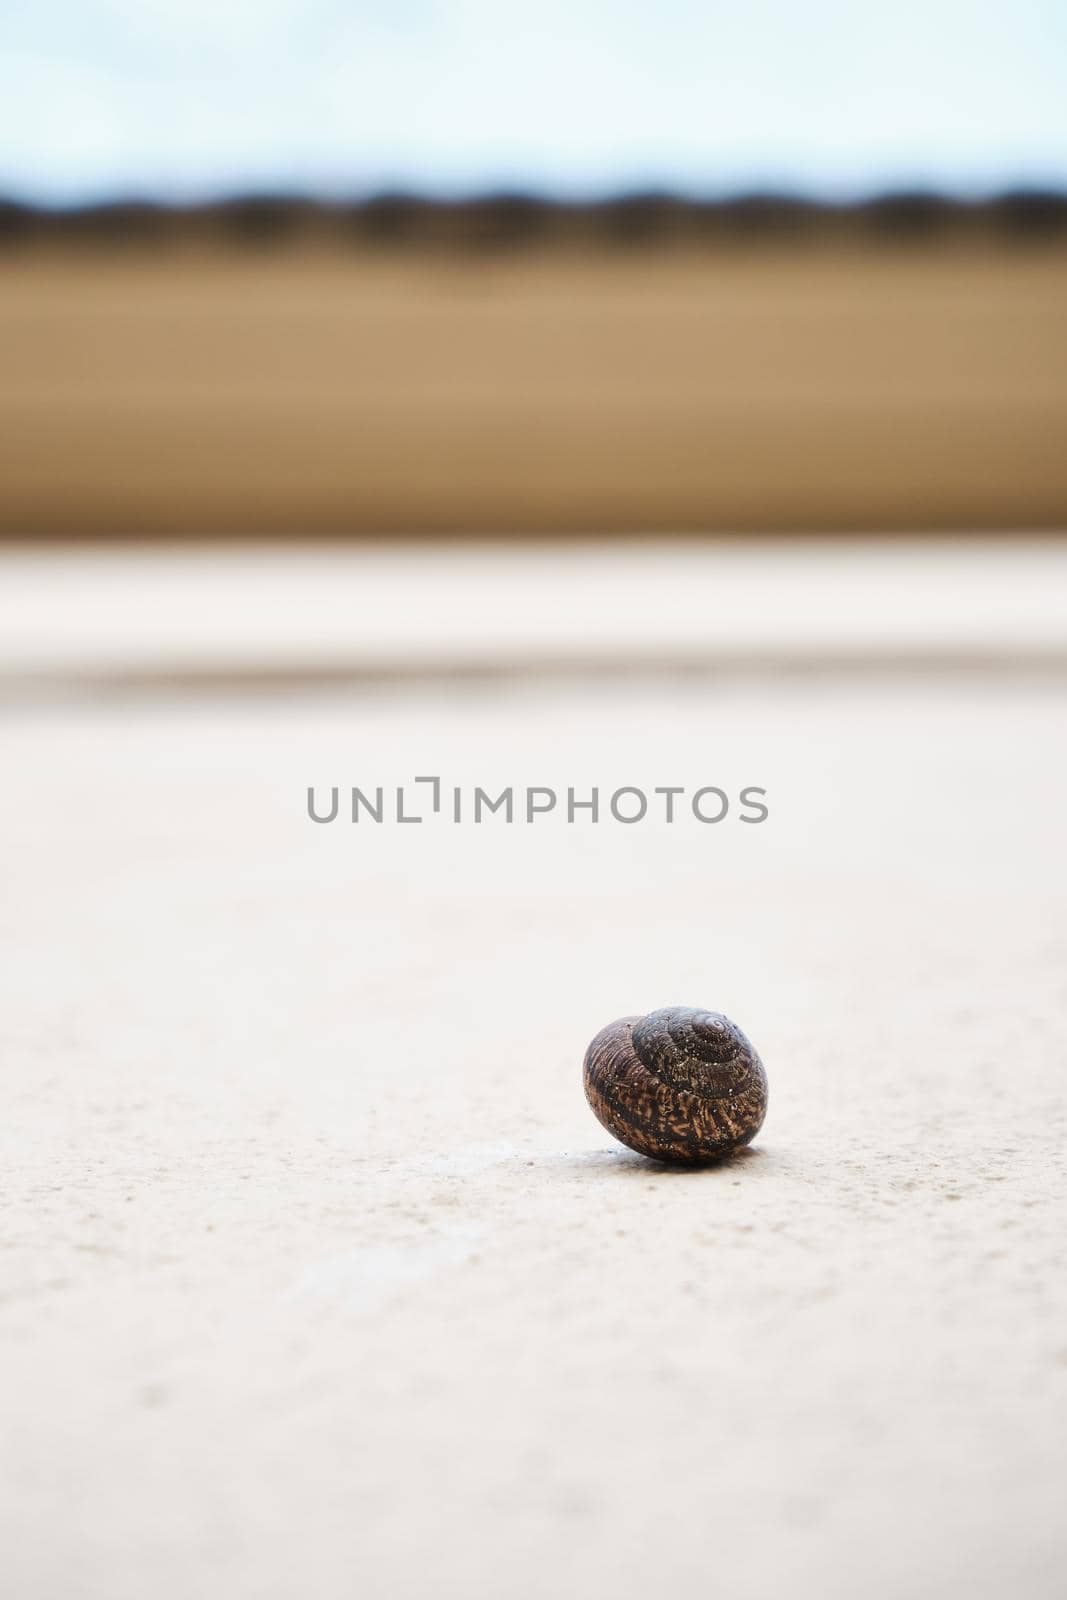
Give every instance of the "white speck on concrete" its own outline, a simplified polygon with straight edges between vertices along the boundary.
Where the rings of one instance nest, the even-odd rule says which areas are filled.
[[[340,1255],[313,1262],[303,1268],[289,1290],[291,1295],[319,1297],[358,1312],[376,1311],[410,1287],[424,1282],[445,1268],[470,1262],[489,1230],[469,1222],[442,1226],[433,1235],[408,1241],[403,1244],[363,1246]]]

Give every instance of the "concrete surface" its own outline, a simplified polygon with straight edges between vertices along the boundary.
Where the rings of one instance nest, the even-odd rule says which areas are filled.
[[[550,682],[318,690],[276,697],[183,693],[7,703],[0,798],[3,1247],[0,1311],[0,1570],[16,1600],[263,1600],[661,1594],[1051,1600],[1063,1593],[1067,1344],[1064,1058],[1067,1029],[1066,676],[1048,666],[1025,676],[966,671]],[[581,1097],[584,1044],[612,1016],[677,1001],[723,1008],[749,1032],[769,1068],[771,1112],[753,1151],[722,1169],[676,1175],[627,1154],[595,1124]],[[463,785],[764,785],[767,824],[522,825],[316,826],[305,816],[306,785],[400,783],[427,771]]]

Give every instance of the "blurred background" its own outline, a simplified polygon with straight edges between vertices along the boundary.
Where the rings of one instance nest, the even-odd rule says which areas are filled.
[[[7,9],[0,88],[0,533],[9,538],[447,535],[1049,530],[1067,523],[1067,11],[1047,0],[1002,7],[913,0],[885,12],[824,0],[808,4],[550,4],[540,7],[402,0],[388,7],[280,0],[217,7],[192,0],[48,0]]]

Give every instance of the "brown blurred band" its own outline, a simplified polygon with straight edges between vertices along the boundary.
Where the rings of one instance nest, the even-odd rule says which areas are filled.
[[[712,206],[649,194],[581,208],[510,195],[448,205],[396,195],[345,208],[262,197],[181,212],[127,204],[68,214],[0,206],[0,537],[172,537],[427,534],[1056,529],[1067,526],[1067,201],[1031,192],[972,206],[911,194],[842,209],[762,196]]]

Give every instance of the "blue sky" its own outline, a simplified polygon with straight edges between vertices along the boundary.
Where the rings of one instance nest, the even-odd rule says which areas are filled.
[[[735,0],[540,0],[536,5],[494,0],[349,0],[6,0],[0,30],[0,189],[56,202],[133,192],[185,199],[249,187],[353,194],[393,184],[449,192],[510,183],[582,195],[635,184],[665,184],[706,194],[772,184],[843,196],[893,184],[934,184],[972,193],[1019,181],[1067,184],[1067,0],[1019,0],[997,5],[955,0]]]

